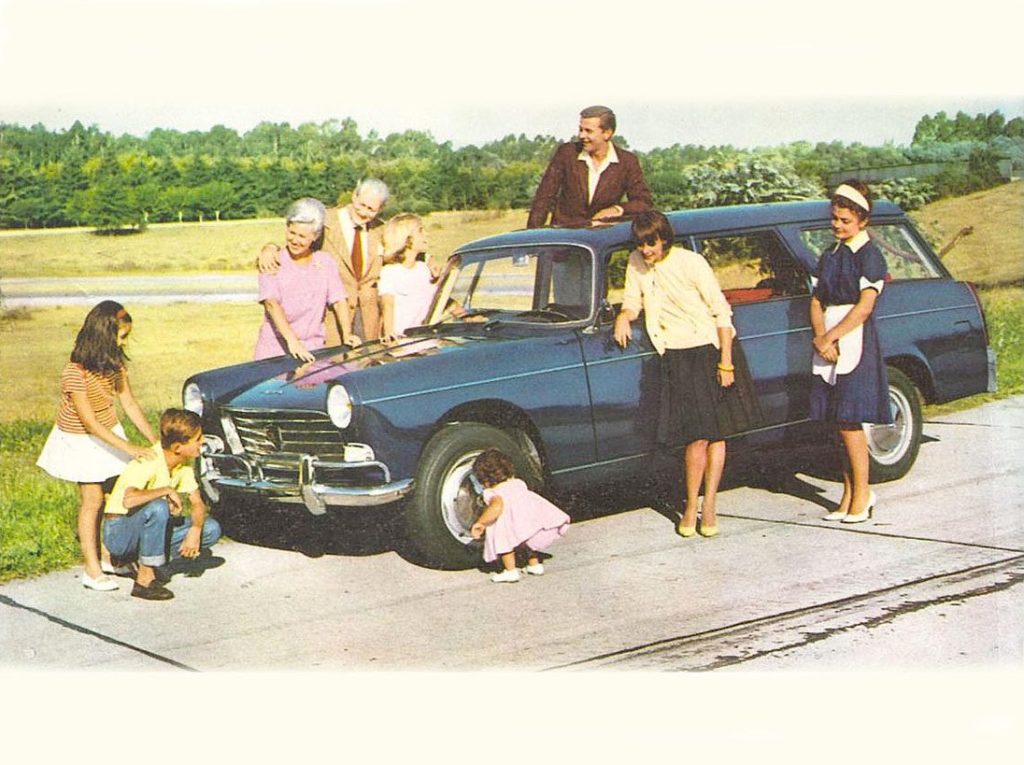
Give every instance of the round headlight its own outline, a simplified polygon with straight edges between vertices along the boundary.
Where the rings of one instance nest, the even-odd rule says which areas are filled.
[[[184,409],[193,412],[198,415],[202,416],[204,405],[201,391],[198,385],[194,382],[190,382],[184,387],[182,396]]]
[[[327,411],[332,423],[339,428],[345,428],[350,424],[352,417],[352,404],[351,399],[345,388],[341,385],[334,385],[330,390],[327,397]]]

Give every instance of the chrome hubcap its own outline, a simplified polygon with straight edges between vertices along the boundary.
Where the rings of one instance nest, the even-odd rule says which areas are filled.
[[[889,403],[893,421],[892,425],[866,425],[865,430],[871,455],[879,463],[886,466],[896,464],[906,453],[910,445],[913,431],[912,408],[909,400],[899,389],[889,387]]]
[[[441,488],[441,504],[443,520],[453,536],[461,543],[468,544],[474,541],[470,535],[470,530],[473,523],[483,509],[483,500],[471,475],[473,463],[482,450],[465,454],[454,464],[445,476]]]

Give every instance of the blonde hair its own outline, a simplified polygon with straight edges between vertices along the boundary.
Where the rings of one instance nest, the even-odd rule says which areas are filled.
[[[413,236],[417,229],[423,229],[423,221],[418,215],[410,213],[401,213],[388,220],[384,226],[382,234],[383,252],[383,260],[385,264],[401,263],[405,253],[411,246]]]

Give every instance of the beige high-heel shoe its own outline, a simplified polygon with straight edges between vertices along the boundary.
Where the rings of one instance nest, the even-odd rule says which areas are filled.
[[[696,522],[692,525],[684,525],[682,519],[676,524],[676,533],[680,536],[686,538],[694,536],[696,532]]]
[[[699,532],[702,537],[709,538],[717,536],[719,532],[718,525],[704,525],[702,521]]]

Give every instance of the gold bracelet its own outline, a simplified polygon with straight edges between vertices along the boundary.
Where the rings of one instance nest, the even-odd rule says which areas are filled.
[[[724,365],[720,363],[717,366],[718,370],[724,372],[735,372],[735,365]]]

